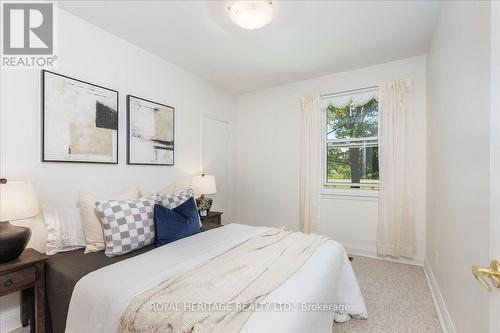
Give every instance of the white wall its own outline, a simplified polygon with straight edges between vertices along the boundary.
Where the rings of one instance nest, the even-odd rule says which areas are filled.
[[[488,295],[471,275],[471,265],[488,264],[489,238],[489,228],[490,144],[490,84],[489,80],[490,64],[489,54],[490,18],[489,2],[445,2],[435,31],[428,59],[429,86],[427,156],[428,177],[427,182],[427,236],[426,267],[430,267],[437,283],[436,291],[442,296],[442,306],[447,308],[448,316],[444,310],[447,328],[459,332],[488,332]]]
[[[326,76],[238,96],[236,135],[235,170],[236,194],[236,221],[249,224],[278,226],[282,225],[294,229],[298,228],[299,181],[300,97],[307,95],[318,95],[376,85],[380,82],[408,78],[413,79],[413,88],[410,100],[410,134],[412,150],[411,170],[416,188],[416,201],[417,259],[423,259],[425,248],[425,235],[426,121],[426,55],[411,58],[352,71]],[[344,244],[352,252],[375,254],[378,203],[378,198],[367,198],[323,196],[320,203],[320,232],[328,235]]]
[[[132,186],[139,186],[147,191],[155,191],[179,179],[200,172],[202,168],[201,161],[201,123],[204,115],[232,123],[236,102],[235,97],[215,87],[198,77],[96,27],[60,9],[59,13],[58,36],[59,47],[57,51],[59,66],[53,71],[114,89],[119,91],[119,165],[107,165],[60,163],[40,163],[40,70],[1,70],[0,175],[12,180],[31,180],[35,182],[42,203],[64,205],[75,205],[79,190],[106,195],[118,192]],[[175,106],[176,110],[175,120],[176,150],[174,167],[154,166],[126,166],[126,105],[125,100],[127,93]],[[18,316],[17,296],[0,299],[0,323],[8,325],[7,317]],[[38,219],[29,224],[33,231],[31,246],[43,250],[42,221]],[[5,332],[9,327],[0,326],[0,331]]]

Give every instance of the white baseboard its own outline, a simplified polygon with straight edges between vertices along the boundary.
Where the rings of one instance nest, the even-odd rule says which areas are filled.
[[[0,315],[0,332],[10,332],[17,329],[22,327],[20,320],[20,309],[17,307],[7,311],[3,311]]]
[[[431,293],[436,309],[442,329],[444,333],[456,333],[454,326],[441,293],[428,259],[424,259],[424,271]]]
[[[419,266],[424,266],[424,261],[422,257],[416,257],[412,259],[400,258],[399,259],[390,257],[382,257],[377,255],[375,247],[361,246],[346,243],[342,243],[347,253],[353,255],[357,256],[361,256],[371,258],[388,261],[392,262],[401,263]]]

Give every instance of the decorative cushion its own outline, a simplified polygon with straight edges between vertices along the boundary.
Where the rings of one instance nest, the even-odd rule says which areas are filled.
[[[104,238],[106,246],[105,253],[108,257],[111,257],[124,254],[151,244],[154,240],[154,227],[153,212],[155,201],[150,198],[143,198],[134,200],[114,200],[95,203],[96,211],[100,217],[104,232]]]
[[[178,192],[173,194],[158,194],[157,196],[156,203],[166,208],[173,209],[179,206],[184,203],[190,198],[194,197],[194,193],[192,189],[186,189],[188,190]],[[198,214],[198,218],[200,229],[202,225],[199,215]],[[196,201],[195,204],[196,206]]]
[[[122,193],[105,198],[86,193],[80,193],[79,198],[79,203],[81,218],[81,222],[83,227],[86,243],[85,253],[101,251],[105,249],[105,245],[103,235],[103,229],[98,216],[95,210],[95,203],[98,201],[104,201],[112,199],[117,200],[121,200],[134,199],[138,198],[138,188],[132,188]]]
[[[170,209],[158,204],[154,205],[155,237],[155,246],[161,246],[174,241],[200,232],[199,220],[199,216],[195,200],[191,197],[181,205],[173,209]]]
[[[193,190],[192,189],[188,189],[184,191],[180,191],[172,194],[158,194],[157,197],[157,203],[167,208],[172,209],[176,208],[177,207],[186,201],[190,198],[194,196]]]
[[[42,208],[43,216],[47,231],[46,254],[51,255],[61,252],[70,251],[85,247],[86,245],[79,209],[76,207],[58,207],[46,206]]]

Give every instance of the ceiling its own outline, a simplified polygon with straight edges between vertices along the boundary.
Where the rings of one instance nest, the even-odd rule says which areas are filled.
[[[274,0],[275,18],[269,25],[257,30],[245,30],[234,25],[226,15],[223,1],[60,1],[58,6],[77,16],[196,74],[233,93],[242,93],[338,72],[372,65],[426,53],[440,9],[440,3],[436,1],[278,1]]]

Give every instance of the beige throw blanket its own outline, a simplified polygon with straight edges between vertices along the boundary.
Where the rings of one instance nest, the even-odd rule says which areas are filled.
[[[220,307],[208,311],[184,310],[186,305],[197,303],[206,304],[249,304],[251,309],[302,267],[306,261],[322,243],[329,239],[325,236],[273,229],[257,236],[195,268],[175,275],[154,288],[134,297],[122,315],[118,331],[123,332],[236,332],[240,330],[252,312],[235,305],[221,312]]]

